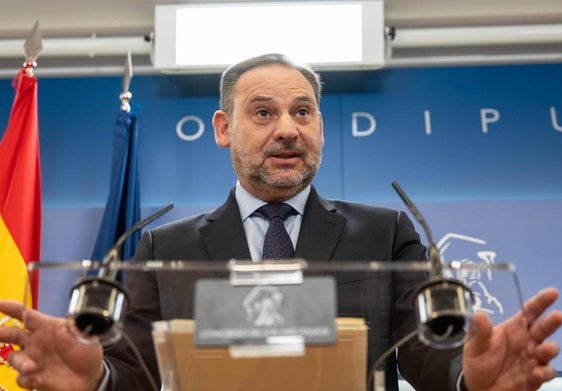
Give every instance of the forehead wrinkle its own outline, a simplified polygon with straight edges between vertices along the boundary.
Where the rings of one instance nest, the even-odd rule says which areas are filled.
[[[235,88],[235,90],[242,99],[241,103],[246,106],[256,103],[266,103],[280,101],[289,98],[292,104],[306,102],[311,102],[316,103],[315,97],[309,82],[297,71],[289,68],[279,67],[282,71],[286,71],[290,74],[287,78],[284,73],[276,72],[272,74],[270,70],[278,67],[269,65],[268,67],[254,69],[241,76]]]

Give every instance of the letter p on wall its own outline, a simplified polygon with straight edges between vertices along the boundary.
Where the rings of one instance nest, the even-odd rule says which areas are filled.
[[[499,113],[496,109],[490,108],[484,108],[482,109],[481,110],[481,115],[482,131],[484,134],[488,133],[488,124],[497,122],[500,118],[500,114]]]

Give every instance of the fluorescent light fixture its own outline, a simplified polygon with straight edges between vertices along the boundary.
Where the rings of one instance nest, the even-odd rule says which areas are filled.
[[[155,35],[153,60],[155,68],[161,70],[191,72],[220,71],[230,64],[249,57],[265,53],[276,52],[285,54],[295,61],[308,63],[318,69],[372,69],[384,66],[384,4],[382,0],[370,1],[317,1],[205,4],[159,5],[155,6]]]
[[[551,44],[559,44],[562,40],[562,24],[549,24],[545,25],[519,25],[485,26],[448,27],[428,28],[406,28],[397,30],[396,38],[392,41],[392,46],[396,48],[421,48],[481,46],[516,45]]]

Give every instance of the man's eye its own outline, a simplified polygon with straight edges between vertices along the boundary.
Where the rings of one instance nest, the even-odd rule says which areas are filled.
[[[267,110],[263,109],[257,111],[257,115],[261,117],[266,117],[270,114],[269,113]]]
[[[296,114],[298,115],[296,116],[305,116],[309,114],[309,110],[304,108],[297,110]]]

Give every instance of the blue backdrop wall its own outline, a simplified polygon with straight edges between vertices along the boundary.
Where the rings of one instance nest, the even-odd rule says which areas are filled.
[[[539,65],[398,69],[351,73],[325,73],[326,93],[320,105],[324,118],[326,143],[323,163],[315,184],[324,196],[404,208],[389,184],[396,180],[416,203],[430,224],[447,260],[466,259],[476,262],[514,262],[525,298],[547,284],[562,288],[562,64]],[[121,82],[119,77],[94,77],[90,78],[44,78],[39,80],[39,110],[44,213],[42,260],[78,260],[90,257],[108,192],[113,131]],[[217,106],[218,75],[173,76],[134,76],[130,87],[139,116],[140,181],[143,216],[172,201],[177,207],[157,223],[216,207],[236,181],[227,151],[215,146],[210,119]],[[68,298],[68,281],[58,281],[51,275],[41,279],[40,308],[51,313],[64,315]],[[6,124],[13,97],[11,80],[0,80],[0,119]],[[562,358],[555,363],[562,371]],[[562,345],[562,335],[559,331],[557,338]]]

